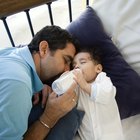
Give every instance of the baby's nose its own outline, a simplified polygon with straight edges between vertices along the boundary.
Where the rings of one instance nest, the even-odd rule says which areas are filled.
[[[78,64],[74,66],[74,69],[78,69],[79,68]]]

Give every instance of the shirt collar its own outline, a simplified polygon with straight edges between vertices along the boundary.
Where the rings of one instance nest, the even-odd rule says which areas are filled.
[[[23,60],[24,59],[25,60],[27,64],[31,67],[32,75],[32,76],[31,79],[32,77],[33,90],[34,93],[39,91],[43,88],[43,84],[38,75],[36,71],[34,62],[31,54],[29,50],[28,46],[26,46],[18,49],[19,51],[19,53]]]

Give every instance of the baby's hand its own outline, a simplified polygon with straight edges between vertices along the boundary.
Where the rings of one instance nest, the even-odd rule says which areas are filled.
[[[80,87],[81,88],[90,95],[91,90],[91,86],[90,83],[89,83],[86,81],[82,72],[80,69],[74,69],[74,71],[73,72],[75,76],[74,79]]]
[[[73,72],[74,76],[75,75],[74,79],[77,83],[82,89],[84,88],[86,83],[87,83],[81,70],[79,69],[74,69]]]
[[[39,95],[42,94],[42,98],[41,105],[42,103],[42,107],[43,109],[46,104],[49,93],[53,92],[52,91],[51,87],[45,84],[44,83],[44,88],[43,86],[42,92],[38,93],[37,92],[34,96],[34,99],[33,104],[36,105],[39,101]]]

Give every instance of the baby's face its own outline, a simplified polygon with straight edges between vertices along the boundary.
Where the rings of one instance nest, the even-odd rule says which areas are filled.
[[[84,77],[87,82],[91,82],[95,80],[96,77],[99,72],[98,71],[98,64],[95,63],[93,59],[91,59],[91,57],[89,53],[85,52],[81,52],[77,54],[76,54],[73,61],[73,68],[79,68],[82,72]]]

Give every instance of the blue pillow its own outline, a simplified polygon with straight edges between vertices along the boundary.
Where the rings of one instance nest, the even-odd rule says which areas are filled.
[[[71,111],[58,121],[58,122],[53,128],[50,132],[45,140],[73,140],[81,123],[84,115],[84,112],[76,109],[75,107],[72,111]]]
[[[140,113],[140,77],[128,64],[123,58],[121,54],[117,48],[113,43],[109,37],[105,32],[102,24],[101,21],[94,10],[90,7],[87,7],[86,9],[76,20],[69,24],[67,28],[68,31],[80,41],[81,46],[90,46],[94,47],[96,43],[98,45],[102,51],[103,55],[103,64],[104,70],[111,79],[114,85],[116,86],[117,90],[116,98],[118,105],[121,117],[121,119],[123,119],[137,114]]]

